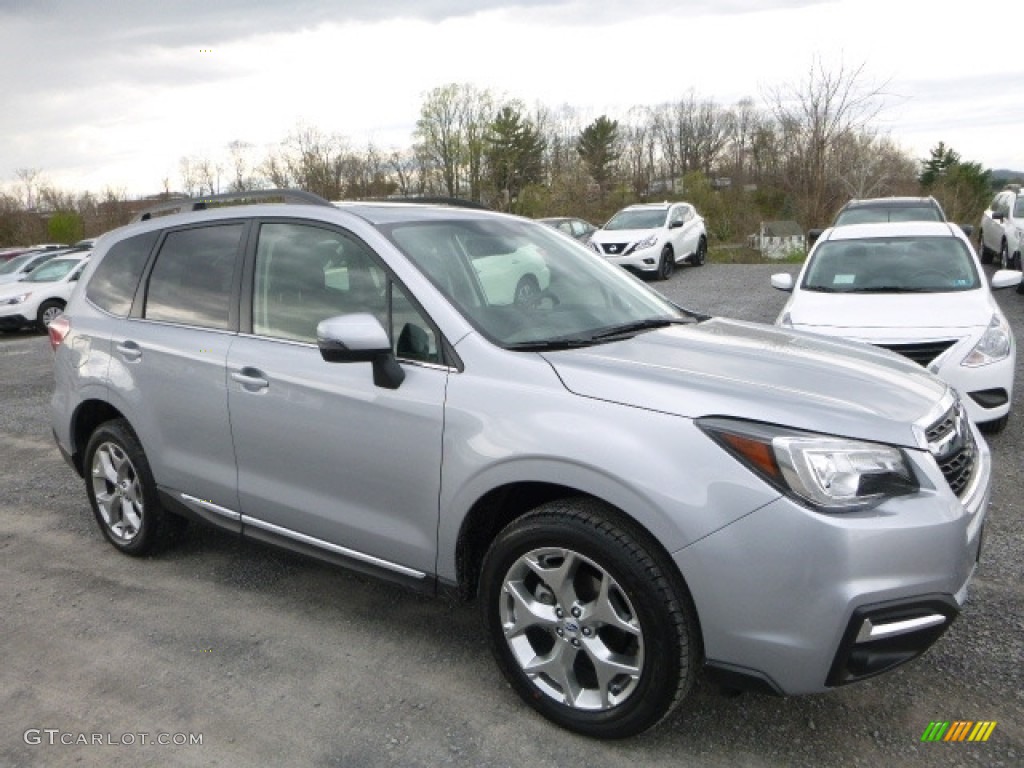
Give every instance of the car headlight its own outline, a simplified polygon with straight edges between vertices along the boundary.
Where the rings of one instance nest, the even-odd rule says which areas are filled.
[[[834,513],[864,510],[875,506],[889,498],[916,492],[919,485],[902,450],[892,446],[793,430],[771,425],[726,418],[714,417],[696,421],[698,426],[716,442],[751,470],[784,493],[817,511]]]
[[[10,297],[0,301],[0,304],[5,305],[16,305],[24,302],[31,296],[31,292],[27,292],[25,293]]]
[[[652,247],[658,243],[658,234],[652,234],[637,242],[634,247],[634,250],[640,250]]]
[[[993,315],[989,325],[985,332],[973,348],[963,360],[961,365],[967,367],[978,367],[994,363],[1004,359],[1009,355],[1012,345],[1012,337],[1008,323],[1002,315],[997,313]]]

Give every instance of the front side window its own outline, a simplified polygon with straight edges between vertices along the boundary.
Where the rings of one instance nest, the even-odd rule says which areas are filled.
[[[217,329],[228,329],[233,280],[239,255],[244,225],[239,223],[171,231],[165,237],[149,279],[144,316],[148,319],[179,323]]]
[[[956,237],[893,237],[856,240],[839,240],[821,243],[815,251],[802,285],[805,290],[842,293],[885,293],[952,292],[976,289],[982,284],[966,246]]]
[[[258,335],[315,344],[317,324],[330,317],[355,313],[369,313],[376,317],[389,334],[393,349],[399,358],[427,362],[441,362],[436,333],[405,293],[389,276],[370,249],[362,242],[344,233],[311,225],[291,223],[266,223],[261,225],[256,256],[253,304],[253,332]]]

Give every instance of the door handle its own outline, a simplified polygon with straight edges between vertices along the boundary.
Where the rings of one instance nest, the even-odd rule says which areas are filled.
[[[121,355],[124,360],[128,362],[135,362],[142,358],[142,350],[136,342],[128,340],[116,345],[116,349]]]
[[[235,382],[239,384],[247,391],[255,392],[266,390],[269,386],[269,381],[259,370],[249,367],[245,367],[240,370],[230,373],[230,378]]]

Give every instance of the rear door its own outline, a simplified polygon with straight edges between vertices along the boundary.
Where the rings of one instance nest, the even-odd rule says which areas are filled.
[[[227,352],[237,333],[237,296],[246,224],[238,221],[170,230],[163,235],[130,316],[116,324],[112,337],[109,384],[139,436],[159,485],[190,506],[232,511],[237,509],[236,469],[228,415],[225,366]]]

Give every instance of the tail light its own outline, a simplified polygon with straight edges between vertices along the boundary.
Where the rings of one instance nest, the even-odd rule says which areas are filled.
[[[71,324],[70,319],[65,315],[61,314],[48,324],[47,330],[52,350],[55,352],[60,345],[71,330]]]

